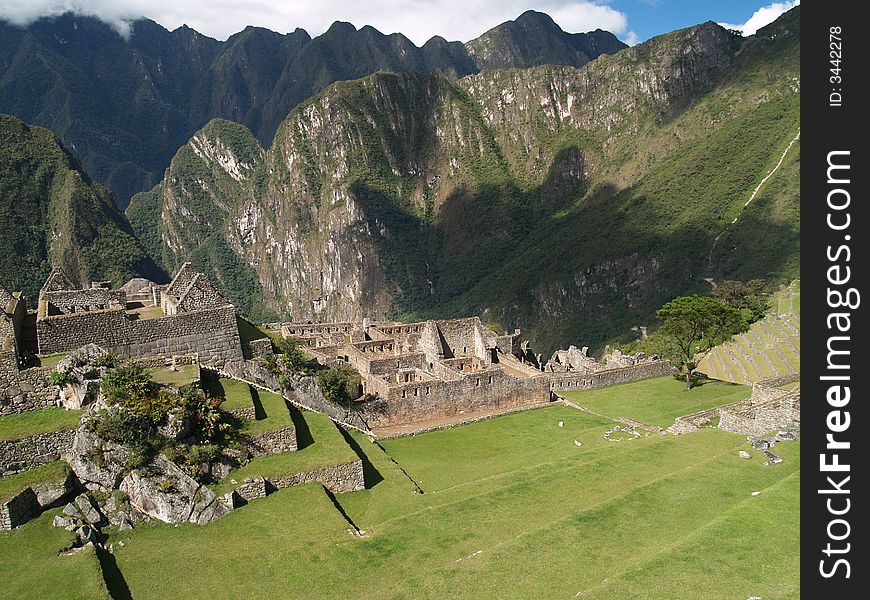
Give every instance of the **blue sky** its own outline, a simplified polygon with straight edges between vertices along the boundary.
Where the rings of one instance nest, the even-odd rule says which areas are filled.
[[[637,36],[638,42],[666,32],[687,27],[710,20],[720,23],[739,25],[745,24],[759,9],[776,4],[789,5],[793,3],[756,0],[705,1],[682,0],[614,0],[608,5],[628,16],[628,26]]]
[[[794,4],[794,0],[733,0],[727,1],[647,0],[368,0],[360,3],[336,0],[0,0],[0,18],[23,26],[37,18],[70,11],[96,16],[114,25],[122,35],[129,32],[129,21],[147,16],[170,30],[185,24],[208,36],[223,39],[249,25],[261,26],[280,32],[289,32],[300,26],[313,36],[319,35],[337,20],[348,21],[359,27],[370,24],[384,33],[402,32],[419,46],[434,35],[464,42],[507,20],[514,19],[526,10],[532,9],[547,13],[567,32],[585,32],[599,28],[611,31],[624,41],[633,44],[659,34],[711,20],[740,28],[749,21],[748,35]]]

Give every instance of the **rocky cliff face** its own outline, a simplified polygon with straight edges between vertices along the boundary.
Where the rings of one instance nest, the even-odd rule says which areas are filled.
[[[271,141],[279,124],[292,108],[336,81],[356,79],[379,71],[428,73],[438,69],[455,78],[487,68],[520,68],[547,63],[579,66],[604,53],[611,53],[627,47],[608,32],[598,31],[587,34],[566,34],[548,17],[536,12],[496,27],[480,39],[465,45],[435,37],[419,48],[401,34],[385,35],[368,26],[357,29],[352,24],[337,22],[314,40],[300,28],[286,35],[251,26],[221,43],[184,26],[170,32],[147,18],[131,23],[129,37],[122,37],[109,25],[94,18],[69,13],[56,18],[42,19],[23,29],[0,20],[0,111],[51,129],[74,151],[91,175],[113,191],[120,207],[125,209],[132,195],[157,183],[176,149],[211,118],[224,118],[244,123],[264,144]]]
[[[798,37],[795,10],[747,42],[712,23],[669,34],[577,68],[546,66],[523,70],[486,71],[455,80],[439,74],[382,74],[336,84],[293,110],[278,128],[271,148],[265,152],[242,126],[216,120],[199,132],[177,153],[163,183],[134,199],[127,216],[167,269],[186,259],[214,275],[240,305],[256,313],[312,320],[477,313],[492,321],[528,329],[544,348],[575,338],[601,344],[616,331],[648,321],[658,303],[703,284],[701,276],[737,276],[758,268],[757,260],[721,246],[706,261],[715,236],[728,227],[750,192],[799,127]],[[727,234],[748,243],[777,230],[782,241],[766,265],[768,278],[788,277],[798,251],[795,182],[778,187],[753,218],[740,221]]]

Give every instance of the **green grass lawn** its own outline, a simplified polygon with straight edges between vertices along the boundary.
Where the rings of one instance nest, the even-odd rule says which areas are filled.
[[[751,395],[751,387],[711,380],[704,381],[688,392],[684,391],[685,383],[669,376],[592,390],[581,390],[564,393],[566,397],[596,413],[612,418],[627,417],[664,428],[672,425],[676,417],[718,406],[744,400]]]
[[[253,401],[250,387],[247,383],[233,379],[223,378],[206,378],[202,383],[202,388],[214,396],[224,399],[220,407],[226,410],[249,408],[253,406]]]
[[[799,488],[800,442],[779,443],[773,450],[784,462],[764,468],[764,454],[751,449],[744,436],[709,428],[683,436],[652,435],[616,443],[603,439],[613,420],[561,404],[448,429],[373,443],[361,433],[343,434],[326,416],[306,411],[295,416],[304,441],[302,450],[258,459],[233,472],[226,480],[262,475],[285,475],[363,457],[367,489],[329,497],[320,485],[309,484],[276,492],[206,526],[150,524],[112,535],[121,587],[137,600],[177,597],[182,584],[185,598],[579,598],[720,599],[726,597],[799,598]],[[640,406],[654,417],[686,406],[683,397],[697,393],[691,407],[747,392],[745,388],[713,382],[685,394],[678,383],[662,378],[604,389],[597,407]],[[0,552],[16,552],[11,566],[0,559],[0,567],[26,581],[42,576],[42,563],[61,559],[37,543],[12,545],[0,534]],[[92,598],[75,587],[46,595],[47,583],[0,590],[19,598]],[[90,571],[80,565],[74,579],[63,585],[80,587]],[[365,534],[361,537],[350,535],[348,519]],[[59,536],[42,517],[41,526],[53,536]],[[645,397],[658,397],[658,403],[636,404]],[[740,459],[738,450],[750,451],[752,460]]]
[[[291,416],[283,397],[275,393],[253,389],[246,382],[225,378],[208,378],[202,384],[203,388],[213,395],[223,399],[221,409],[228,410],[255,407],[256,420],[247,420],[243,428],[243,432],[250,435],[286,428],[293,424]]]
[[[713,429],[679,437],[654,435],[620,443],[604,442],[603,433],[611,421],[564,406],[554,406],[446,430],[382,442],[386,452],[361,434],[349,434],[350,443],[365,455],[367,490],[335,496],[344,514],[366,533],[361,539],[347,534],[347,524],[317,484],[291,488],[256,501],[206,527],[151,525],[115,536],[118,566],[134,598],[171,598],[182,580],[188,598],[347,598],[573,598],[680,598],[707,599],[759,597],[799,598],[799,442],[780,443],[775,450],[785,461],[772,467],[762,467],[763,454],[751,450],[753,460],[739,459],[737,451],[749,448],[745,437]],[[305,413],[315,442],[306,451],[326,442],[318,423]],[[426,493],[418,494],[412,478]]]
[[[75,534],[51,526],[51,520],[61,511],[53,510],[11,532],[0,532],[0,579],[4,583],[0,588],[0,598],[17,600],[23,598],[77,600],[109,599],[100,569],[99,561],[92,547],[73,555],[59,554],[60,551],[71,546]]]
[[[333,422],[327,417],[321,414],[306,411],[301,413],[305,428],[314,442],[303,446],[297,451],[283,453],[255,458],[244,466],[234,470],[219,484],[214,489],[216,493],[221,494],[233,489],[232,478],[239,482],[248,477],[268,477],[291,475],[308,471],[324,466],[347,463],[358,459],[356,453],[350,448]],[[297,436],[301,438],[300,432],[297,427]]]
[[[65,481],[70,472],[70,466],[64,461],[58,460],[20,473],[0,478],[0,503],[5,503],[25,488],[36,484],[54,482],[61,482]]]
[[[151,370],[151,378],[153,382],[176,387],[181,387],[199,381],[200,375],[198,365],[184,365],[177,367],[177,371],[173,371],[166,368],[155,368]]]
[[[66,357],[68,353],[63,352],[40,357],[39,360],[39,366],[44,367],[55,367],[62,359]]]
[[[70,411],[57,407],[52,407],[23,413],[0,416],[0,441],[18,439],[41,433],[77,429],[82,411]]]
[[[242,429],[243,433],[253,435],[290,427],[293,423],[288,407],[282,396],[277,394],[260,390],[252,390],[255,400],[257,418],[253,420],[247,420]]]

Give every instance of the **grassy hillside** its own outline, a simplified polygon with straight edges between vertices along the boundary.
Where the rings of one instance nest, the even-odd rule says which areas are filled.
[[[278,491],[206,526],[150,524],[112,536],[118,571],[132,598],[162,598],[173,594],[180,579],[186,582],[189,597],[357,597],[363,589],[367,597],[552,598],[578,594],[591,597],[674,598],[690,592],[692,598],[719,599],[726,590],[739,597],[799,598],[797,536],[800,442],[782,443],[775,450],[785,461],[772,467],[762,467],[762,454],[751,449],[743,436],[712,429],[681,437],[653,435],[615,444],[602,437],[612,421],[565,406],[554,406],[442,431],[373,444],[363,435],[349,434],[348,441],[365,460],[367,489],[330,497],[313,484]],[[754,458],[746,462],[736,454],[745,448]]]

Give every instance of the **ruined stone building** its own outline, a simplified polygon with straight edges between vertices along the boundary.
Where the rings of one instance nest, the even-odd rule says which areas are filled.
[[[219,364],[243,358],[234,308],[201,273],[196,272],[190,264],[185,262],[168,285],[160,286],[143,279],[133,280],[117,291],[94,283],[90,289],[76,289],[60,271],[53,272],[40,292],[36,321],[36,331],[39,353],[43,355],[69,351],[93,343],[123,355],[134,357],[191,354],[199,355],[202,362]]]
[[[57,388],[49,383],[50,367],[28,367],[30,357],[69,352],[92,343],[131,358],[186,356],[203,364],[220,367],[229,362],[244,360],[234,308],[201,273],[197,272],[186,262],[168,285],[158,285],[145,279],[135,278],[117,290],[103,282],[96,282],[86,289],[75,285],[58,269],[52,272],[41,289],[36,310],[29,311],[22,295],[0,290],[0,413],[19,412],[52,405],[57,397]]]
[[[323,364],[343,362],[353,366],[362,376],[361,398],[355,407],[371,429],[377,430],[534,406],[551,401],[551,393],[571,389],[586,389],[670,373],[668,363],[644,357],[619,357],[623,360],[615,369],[611,363],[602,365],[574,348],[567,352],[575,360],[570,364],[549,364],[541,369],[526,344],[520,342],[520,331],[505,335],[498,335],[484,327],[478,317],[432,321],[406,324],[385,322],[375,323],[271,324],[275,331],[296,342]],[[582,354],[582,361],[574,354]]]

